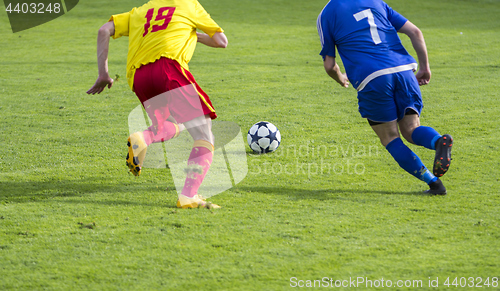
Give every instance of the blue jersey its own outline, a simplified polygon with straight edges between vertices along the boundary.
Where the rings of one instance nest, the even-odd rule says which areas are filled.
[[[344,65],[348,78],[353,86],[360,92],[368,82],[379,76],[409,70],[416,69],[417,65],[415,60],[404,48],[396,32],[408,21],[403,16],[395,11],[384,2],[380,0],[331,0],[325,7],[318,17],[317,24],[322,46],[321,56],[336,57],[335,51],[336,47]]]

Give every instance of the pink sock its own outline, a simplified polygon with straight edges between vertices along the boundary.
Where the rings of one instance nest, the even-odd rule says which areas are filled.
[[[188,197],[192,197],[198,194],[197,192],[211,165],[213,156],[213,145],[207,141],[201,140],[194,141],[195,142],[188,161],[187,175],[183,189],[181,194]]]
[[[156,134],[153,132],[155,132],[153,126],[149,127],[147,130],[143,131],[144,138],[146,143],[148,146],[153,143],[163,142],[177,136],[179,132],[179,128],[178,125],[173,123],[169,121],[164,121],[162,125],[163,126],[158,126]]]

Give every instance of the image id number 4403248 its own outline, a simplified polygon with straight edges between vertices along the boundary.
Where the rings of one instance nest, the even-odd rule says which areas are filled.
[[[52,13],[57,14],[61,13],[62,8],[60,2],[51,3],[51,2],[46,1],[37,3],[36,2],[26,3],[7,3],[6,8],[5,7],[7,13],[11,14],[15,13],[20,14],[43,14],[47,13],[52,14]]]
[[[499,285],[499,281],[498,277],[489,277],[485,278],[479,277],[447,277],[442,285],[450,288],[455,287],[459,287],[463,288],[468,287],[474,288],[472,287],[486,288],[490,287],[497,288]]]

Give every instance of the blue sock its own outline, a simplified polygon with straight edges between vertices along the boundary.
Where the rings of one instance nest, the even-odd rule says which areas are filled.
[[[436,130],[430,127],[423,126],[419,126],[413,131],[412,135],[412,139],[415,144],[430,149],[435,150],[435,144],[436,142],[441,136]]]
[[[419,179],[429,184],[436,181],[437,179],[423,164],[418,156],[407,147],[399,137],[389,143],[386,148],[400,166],[402,168],[409,173]]]

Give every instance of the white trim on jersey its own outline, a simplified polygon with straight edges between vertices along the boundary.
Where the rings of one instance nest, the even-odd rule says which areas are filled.
[[[328,2],[322,10],[319,15],[317,19],[317,26],[318,34],[319,34],[322,47],[324,47],[324,37],[321,22],[321,17],[324,10],[328,4],[330,2]]]
[[[372,73],[365,78],[358,87],[357,90],[358,92],[364,89],[365,86],[372,80],[380,76],[411,70],[416,70],[418,66],[417,63],[410,63],[412,64],[403,65],[395,67],[380,70]]]

